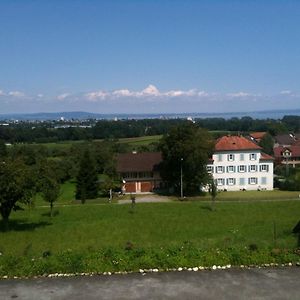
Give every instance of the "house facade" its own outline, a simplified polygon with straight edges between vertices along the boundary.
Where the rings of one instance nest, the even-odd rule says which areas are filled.
[[[122,179],[122,191],[125,193],[143,193],[152,192],[162,187],[162,182],[159,171],[159,165],[162,161],[162,157],[160,152],[142,152],[140,153],[134,152],[130,153],[125,153],[117,155],[117,171]]]
[[[241,136],[224,136],[217,140],[214,153],[207,167],[208,172],[211,173],[219,190],[237,191],[240,190],[273,190],[273,157],[270,156],[262,152],[262,148],[255,143]]]

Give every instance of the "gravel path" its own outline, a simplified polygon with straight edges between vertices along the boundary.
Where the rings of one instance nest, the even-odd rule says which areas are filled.
[[[144,275],[140,274],[83,277],[63,278],[47,278],[18,280],[0,280],[0,300],[14,299],[31,300],[48,300],[52,299],[59,300],[68,299],[77,300],[101,299],[105,300],[122,299],[145,299],[149,300],[153,299],[172,299],[176,300],[197,299],[217,300],[228,299],[232,300],[243,299],[251,300],[254,299],[274,300],[285,299],[300,299],[300,286],[299,282],[300,274],[300,267],[291,267],[289,268],[259,269],[238,269],[194,272],[181,272],[153,273]]]

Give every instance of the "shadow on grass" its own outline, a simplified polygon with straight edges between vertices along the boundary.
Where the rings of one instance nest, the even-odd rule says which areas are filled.
[[[212,209],[211,205],[201,205],[200,209],[201,207],[201,209],[206,210],[212,211]]]
[[[58,210],[54,210],[52,214],[52,217],[54,217],[58,215],[59,215],[59,211]],[[40,214],[44,217],[50,217],[50,215],[51,217],[50,212],[47,212]]]
[[[13,220],[9,221],[8,227],[8,231],[3,221],[1,219],[0,224],[0,232],[13,231],[32,231],[38,228],[47,226],[52,225],[52,223],[43,221],[39,222],[30,222],[32,223],[25,222],[21,220]]]

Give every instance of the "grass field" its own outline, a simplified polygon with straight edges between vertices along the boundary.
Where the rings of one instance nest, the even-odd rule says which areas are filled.
[[[137,146],[148,145],[154,142],[158,142],[161,138],[163,136],[159,135],[155,135],[153,136],[145,136],[130,138],[124,138],[118,139],[119,143],[127,143],[132,146]],[[40,143],[28,144],[33,146],[37,145],[41,145],[49,149],[50,150],[54,150],[54,149],[58,150],[62,150],[70,148],[73,144],[79,144],[86,143],[86,141],[80,140],[78,141],[65,141],[53,143]],[[99,139],[97,140],[96,138],[95,142],[100,142],[104,140]]]
[[[11,219],[11,230],[0,234],[0,275],[8,272],[12,274],[40,274],[41,272],[93,270],[100,271],[111,269],[118,270],[123,269],[136,269],[147,266],[178,266],[184,263],[190,265],[197,262],[203,264],[216,263],[246,263],[267,260],[276,261],[271,249],[284,249],[279,259],[296,261],[300,258],[298,254],[291,254],[297,246],[297,238],[290,232],[300,218],[300,201],[277,201],[269,202],[217,203],[216,211],[210,211],[208,203],[199,202],[177,202],[165,203],[137,204],[133,213],[129,205],[106,204],[98,205],[92,204],[67,206],[58,208],[57,213],[52,219],[48,216],[48,209],[39,207],[30,211],[14,212]],[[84,264],[78,267],[75,258],[80,257]],[[249,245],[255,245],[255,251],[249,254]],[[43,258],[45,253],[51,255],[51,259],[47,260]],[[34,265],[38,270],[31,267],[31,260],[36,261]],[[21,261],[16,268],[11,262]],[[114,265],[114,258],[120,263]],[[128,245],[131,251],[125,250]],[[288,258],[283,258],[283,253]]]
[[[198,203],[166,203],[138,204],[135,213],[130,213],[130,205],[79,205],[59,208],[59,214],[51,220],[47,214],[48,208],[37,208],[31,211],[17,212],[12,214],[12,220],[21,224],[17,230],[1,234],[0,243],[2,252],[7,252],[21,255],[28,244],[32,243],[32,252],[37,254],[46,250],[61,251],[65,249],[80,250],[85,250],[90,247],[96,249],[103,246],[124,247],[127,241],[131,241],[136,246],[158,247],[179,244],[189,241],[202,248],[233,246],[247,246],[252,243],[262,246],[273,246],[273,222],[277,222],[278,246],[288,248],[296,246],[296,242],[290,231],[300,218],[300,201],[286,201],[284,202],[256,203],[218,203],[216,212],[211,212],[206,204]],[[26,228],[32,226],[32,231],[21,230],[23,225]],[[15,243],[16,239],[18,243],[17,248]]]

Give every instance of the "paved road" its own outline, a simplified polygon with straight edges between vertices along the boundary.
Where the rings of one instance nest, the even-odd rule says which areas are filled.
[[[138,274],[103,276],[63,278],[49,278],[18,280],[0,280],[0,299],[44,300],[53,299],[57,300],[64,299],[78,299],[82,300],[97,299],[172,299],[228,299],[232,300],[237,299],[270,299],[274,300],[279,299],[300,299],[300,268],[294,267],[289,268],[259,269],[243,270],[239,269],[193,272],[183,272],[153,273],[144,275]]]

